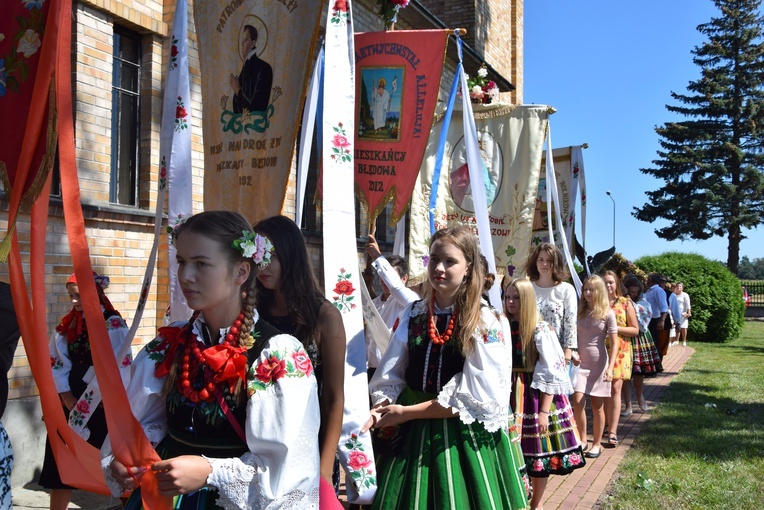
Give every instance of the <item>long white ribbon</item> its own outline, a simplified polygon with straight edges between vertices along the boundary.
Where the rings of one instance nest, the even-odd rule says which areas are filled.
[[[303,111],[300,144],[300,150],[298,154],[295,200],[295,223],[302,228],[302,219],[305,200],[305,193],[311,153],[313,142],[313,138],[321,84],[323,79],[322,72],[324,65],[324,49],[322,45],[310,81],[305,106]]]
[[[555,212],[554,216],[556,221],[557,229],[560,234],[563,254],[577,292],[580,296],[582,284],[576,272],[571,255],[566,234],[562,224],[562,220],[561,213],[562,209],[557,189],[556,181],[556,175],[554,167],[550,123],[547,127],[547,154],[546,160],[547,203],[555,205],[547,208],[547,216],[550,242],[554,243],[554,237],[552,215],[552,210],[554,207]]]
[[[366,370],[366,349],[364,337],[360,273],[358,263],[355,230],[353,143],[355,130],[355,75],[354,42],[351,1],[347,0],[346,7],[339,2],[329,2],[326,29],[325,67],[323,80],[324,102],[322,123],[323,197],[323,216],[324,275],[326,296],[342,313],[347,342],[344,386],[345,404],[344,416],[338,452],[346,474],[347,501],[360,504],[370,503],[376,491],[376,470],[369,433],[358,433],[369,417],[369,403]]]

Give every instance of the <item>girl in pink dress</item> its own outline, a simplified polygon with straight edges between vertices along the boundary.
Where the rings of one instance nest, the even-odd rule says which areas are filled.
[[[599,276],[593,275],[585,281],[579,306],[577,334],[579,341],[580,367],[573,397],[574,414],[580,438],[586,437],[587,422],[585,410],[585,395],[590,396],[593,416],[593,439],[591,448],[585,455],[589,458],[597,458],[601,453],[601,441],[604,429],[604,400],[610,396],[614,365],[617,358],[619,346],[615,313],[610,308],[604,282]],[[609,336],[610,342],[610,353],[606,348],[606,340]]]

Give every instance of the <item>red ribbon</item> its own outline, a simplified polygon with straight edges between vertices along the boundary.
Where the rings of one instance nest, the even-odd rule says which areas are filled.
[[[215,372],[214,381],[221,382],[227,381],[230,389],[232,393],[239,378],[245,382],[246,372],[247,356],[243,354],[248,350],[244,347],[234,347],[228,344],[219,344],[208,348],[204,350],[205,363]]]
[[[157,347],[157,350],[167,349],[164,361],[159,364],[155,370],[155,376],[158,378],[168,375],[173,363],[174,363],[179,346],[185,345],[180,336],[182,328],[174,327],[163,327],[158,329],[159,335],[163,340]]]

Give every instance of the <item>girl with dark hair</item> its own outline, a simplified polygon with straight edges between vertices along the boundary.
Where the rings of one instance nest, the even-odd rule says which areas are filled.
[[[274,248],[270,264],[258,273],[256,284],[258,289],[259,307],[264,319],[279,330],[293,335],[302,343],[315,367],[321,411],[321,426],[319,435],[322,487],[322,506],[338,503],[336,497],[332,498],[328,485],[334,485],[337,489],[339,482],[339,471],[336,456],[341,432],[344,409],[344,377],[346,338],[341,313],[324,296],[314,275],[304,239],[298,226],[290,219],[284,216],[274,216],[258,222],[253,228],[256,232],[269,238]]]
[[[559,249],[552,243],[544,242],[537,246],[526,261],[525,272],[531,281],[537,298],[537,306],[543,320],[553,327],[564,351],[566,362],[570,362],[573,352],[578,346],[576,317],[577,313],[576,292],[573,286],[565,281],[570,277],[563,263],[563,256]]]
[[[638,406],[644,413],[649,410],[643,394],[643,387],[644,377],[655,375],[663,370],[659,353],[648,328],[651,318],[651,306],[644,297],[643,285],[637,277],[630,275],[623,282],[634,305],[638,324],[639,332],[637,336],[631,338],[633,356],[632,375]],[[624,416],[632,415],[631,381],[624,381],[622,394],[625,407]]]
[[[618,354],[613,371],[613,380],[611,386],[611,395],[605,401],[606,423],[609,428],[608,439],[605,447],[616,447],[619,443],[617,433],[621,412],[621,396],[623,384],[631,379],[633,358],[632,345],[632,338],[636,337],[639,332],[635,309],[630,298],[622,295],[622,288],[617,274],[611,270],[606,270],[601,274],[606,287],[609,304],[616,317],[619,347]],[[630,413],[626,413],[623,417],[627,417]],[[609,342],[606,347],[610,347]]]
[[[572,409],[567,397],[573,391],[564,360],[564,355],[553,329],[540,318],[536,304],[536,297],[530,281],[524,278],[516,278],[509,281],[504,290],[504,305],[512,334],[512,389],[510,404],[515,417],[515,427],[519,434],[527,472],[531,479],[532,489],[531,510],[541,509],[549,474],[565,475],[585,465],[581,442],[576,430]]]
[[[318,501],[318,443],[319,411],[313,367],[303,347],[294,337],[279,332],[258,317],[254,279],[258,268],[270,263],[272,247],[266,238],[255,235],[244,216],[230,211],[208,211],[193,216],[176,228],[173,236],[178,259],[178,280],[188,304],[194,311],[189,321],[160,328],[158,337],[147,345],[136,358],[128,394],[133,412],[163,460],[148,466],[124,466],[110,455],[103,460],[108,484],[114,495],[136,488],[147,469],[154,471],[161,494],[174,496],[173,509],[213,509],[316,508]],[[134,490],[125,508],[134,509],[141,507],[140,490]]]
[[[87,326],[80,297],[76,276],[72,274],[66,282],[66,288],[73,306],[57,326],[50,343],[50,354],[54,382],[68,419],[70,413],[75,413],[80,420],[87,423],[87,442],[100,449],[107,435],[107,426],[102,402],[92,408],[87,401],[79,402],[80,397],[88,390],[88,383],[83,379],[88,371],[93,365]],[[116,357],[126,349],[127,325],[105,294],[103,290],[109,286],[109,278],[94,272],[93,275],[107,331]],[[62,510],[68,508],[73,488],[62,483],[49,439],[46,438],[45,456],[39,482],[41,486],[50,490],[50,510]],[[124,384],[129,383],[131,357],[128,350],[128,355],[119,361],[120,370]]]
[[[507,319],[480,298],[486,281],[475,235],[464,226],[441,229],[431,239],[426,298],[415,302],[405,309],[377,371],[369,384],[374,407],[369,420],[362,430],[377,429],[388,447],[380,451],[377,461],[379,487],[373,504],[374,509],[425,508],[486,508],[509,509],[527,508],[526,490],[520,475],[520,465],[513,454],[508,434],[511,355],[504,342],[510,338]]]

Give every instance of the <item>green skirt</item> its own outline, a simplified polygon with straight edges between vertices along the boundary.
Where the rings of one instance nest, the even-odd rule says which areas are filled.
[[[373,509],[423,509],[453,510],[476,509],[516,510],[528,508],[525,485],[521,473],[524,463],[519,461],[506,432],[500,430],[490,434],[479,421],[467,426],[455,415],[453,418],[416,420],[403,424],[398,431],[400,448],[382,449],[377,457],[378,486]],[[398,404],[410,405],[434,399],[436,395],[416,392],[407,387],[398,398]]]

